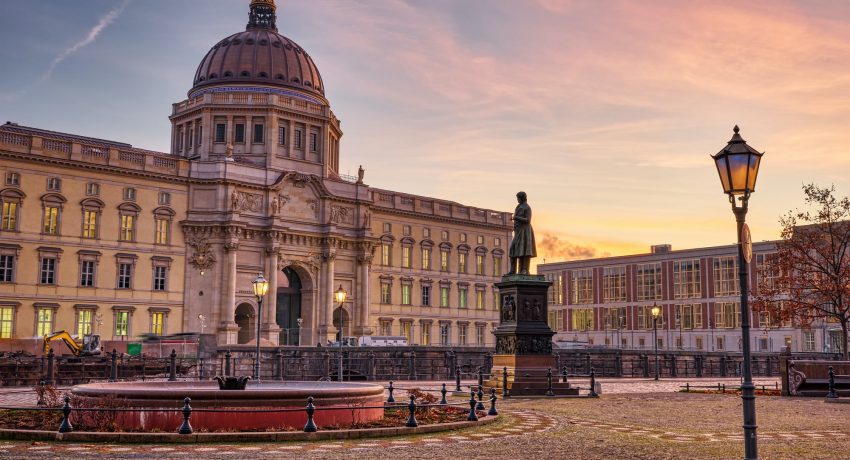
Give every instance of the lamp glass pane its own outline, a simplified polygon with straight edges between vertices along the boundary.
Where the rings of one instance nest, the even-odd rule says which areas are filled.
[[[749,170],[749,154],[733,154],[728,156],[729,170],[731,182],[731,193],[736,195],[745,193],[747,186],[747,174]]]
[[[717,168],[721,181],[724,193],[730,193],[728,170],[726,160],[726,155],[716,158],[716,164]]]
[[[750,192],[754,191],[761,157],[757,155],[752,155],[750,161],[750,169],[748,177],[748,182],[747,187]]]

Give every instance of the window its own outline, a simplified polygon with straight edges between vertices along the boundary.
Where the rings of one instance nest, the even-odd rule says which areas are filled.
[[[286,127],[282,126],[279,126],[278,131],[278,145],[281,146],[285,146],[286,144]]]
[[[383,223],[383,232],[386,233],[391,233],[392,231],[392,224],[390,223]]]
[[[20,184],[20,174],[16,172],[7,172],[5,178],[5,184],[8,186],[19,186]]]
[[[380,329],[381,335],[388,336],[392,335],[392,320],[380,320]]]
[[[403,283],[401,287],[402,287],[402,305],[412,305],[412,285]]]
[[[466,242],[467,240],[467,234],[465,233],[460,233],[460,242]]]
[[[502,274],[502,257],[494,254],[493,259],[493,276],[501,276]]]
[[[421,259],[422,257],[421,266],[422,270],[431,270],[431,248],[422,248],[421,253]]]
[[[52,333],[53,329],[55,313],[55,307],[37,307],[36,318],[36,334],[39,338]]]
[[[476,309],[481,310],[485,309],[485,293],[483,287],[481,288],[477,288],[476,291]]]
[[[715,304],[715,328],[734,328],[740,326],[740,302],[720,302]]]
[[[391,304],[391,284],[387,283],[381,283],[381,304]]]
[[[430,228],[423,228],[423,238],[430,238],[431,234]]]
[[[89,196],[99,196],[99,184],[95,183],[88,183],[86,186],[86,195]]]
[[[441,240],[444,241],[448,241],[449,239],[449,232],[444,230],[442,231],[441,232]]]
[[[2,200],[2,222],[0,222],[0,230],[9,231],[17,231],[17,225],[19,218],[19,211],[24,194],[16,190],[7,190],[0,194],[0,200]]]
[[[222,123],[217,123],[215,126],[215,136],[214,143],[224,143],[226,138],[226,124]]]
[[[780,271],[778,265],[778,252],[773,252],[771,253],[761,253],[756,255],[757,277],[758,275],[757,282],[759,287],[763,287],[767,289],[772,289],[776,287],[777,281],[780,275]]]
[[[714,295],[718,297],[725,296],[731,296],[740,295],[740,291],[739,280],[737,272],[738,271],[737,256],[729,256],[727,257],[719,257],[714,259]]]
[[[264,124],[253,124],[253,143],[261,144],[264,143]]]
[[[485,325],[479,324],[475,325],[476,331],[476,344],[479,346],[485,346],[486,335],[485,334]]]
[[[725,349],[725,342],[724,337],[716,337],[716,350],[721,351]]]
[[[815,334],[813,330],[802,330],[803,346],[803,352],[815,352]]]
[[[430,341],[431,331],[431,325],[430,321],[425,323],[422,323],[421,328],[421,337],[420,344],[424,346],[430,345],[431,339]]]
[[[702,328],[702,304],[696,304],[690,305],[686,304],[684,305],[675,305],[675,319],[674,328],[685,329],[689,329]]]
[[[310,149],[311,152],[317,152],[318,150],[318,134],[316,133],[311,132],[309,135]]]
[[[483,245],[484,243],[484,236],[482,235],[478,235],[477,238],[477,244],[479,245]]]
[[[459,345],[464,346],[468,345],[467,344],[467,335],[468,325],[466,324],[458,324],[458,335]]]
[[[99,212],[98,210],[83,210],[83,238],[97,238],[97,234],[98,226],[97,224]]]
[[[131,214],[121,214],[120,219],[121,224],[120,231],[119,239],[122,241],[134,241],[135,235],[135,215]]]
[[[303,137],[302,130],[300,129],[296,129],[294,130],[294,134],[295,148],[298,149],[303,149]]]
[[[401,335],[406,338],[409,345],[412,345],[412,321],[401,321]]]
[[[443,272],[448,272],[449,258],[449,251],[444,249],[441,249],[440,254],[441,257],[440,262],[440,270]]]
[[[421,305],[424,306],[429,306],[431,305],[430,301],[431,293],[431,286],[429,285],[422,285],[421,288]]]
[[[499,238],[495,238],[494,241],[494,246],[496,247],[500,247],[501,245],[501,239]]]
[[[137,189],[128,187],[123,189],[123,196],[125,201],[135,201],[136,199],[136,190]]]
[[[43,224],[42,233],[52,235],[57,235],[59,228],[59,221],[60,207],[53,205],[47,205],[44,207]]]
[[[476,254],[476,274],[479,275],[483,275],[484,273],[484,255],[480,254]]]
[[[382,243],[381,250],[382,257],[381,262],[382,266],[391,266],[392,245],[388,243]]]
[[[165,335],[165,327],[166,311],[150,311],[150,333],[157,335]]]
[[[203,127],[199,123],[197,126],[195,140],[196,145],[199,146],[201,145]]]
[[[114,313],[114,336],[117,337],[127,338],[130,334],[130,320],[131,312],[128,310],[116,310]]]
[[[96,261],[92,260],[82,260],[80,266],[80,287],[94,287],[95,283],[95,279]]]
[[[552,299],[553,303],[560,305],[564,304],[564,282],[563,275],[553,276],[553,285],[551,289],[553,293],[553,297]]]
[[[467,271],[467,254],[462,252],[458,254],[458,272],[461,273],[466,273]]]
[[[468,307],[467,301],[468,287],[460,285],[458,287],[458,299],[459,301],[458,308],[465,309]]]
[[[163,218],[155,218],[155,244],[167,245],[169,241],[169,234],[170,220]]]
[[[9,283],[14,281],[15,255],[11,254],[0,254],[0,283]]]
[[[412,247],[408,245],[402,245],[402,268],[411,268],[411,257]]]
[[[450,345],[450,339],[449,341],[450,333],[450,325],[447,323],[440,323],[440,343],[442,346],[446,346]]]
[[[14,319],[16,307],[12,306],[0,306],[0,338],[9,339],[13,337]]]
[[[660,300],[662,297],[662,267],[661,263],[650,263],[648,264],[640,264],[636,265],[637,286],[637,300],[641,301],[650,300]]]
[[[52,191],[60,191],[61,189],[61,179],[60,179],[56,177],[49,177],[47,180],[47,190]]]
[[[118,263],[118,276],[117,289],[132,289],[132,271],[133,267],[132,263]]]
[[[403,228],[403,235],[406,236],[410,236],[412,232],[411,226],[409,225],[404,225]]]
[[[155,266],[153,269],[153,291],[166,291],[167,271],[167,267],[163,266]]]
[[[626,271],[624,266],[620,266],[618,267],[603,267],[603,274],[602,282],[603,292],[603,302],[613,302],[626,301]]]
[[[594,312],[592,308],[578,308],[572,310],[572,329],[579,331],[586,331],[594,329]]]
[[[449,307],[449,303],[450,289],[448,286],[441,286],[440,289],[440,307],[444,308],[448,308]]]
[[[94,315],[94,310],[90,308],[78,308],[76,314],[76,335],[82,339],[86,335],[92,334]]]
[[[54,256],[43,256],[41,259],[40,274],[39,279],[40,284],[48,285],[52,285],[56,284],[56,272],[57,258]]]
[[[548,317],[548,323],[550,328],[555,331],[560,331],[564,330],[564,310],[557,310],[555,311],[550,311]]]
[[[572,304],[589,304],[593,303],[593,269],[589,268],[585,269],[579,269],[570,271],[571,293],[571,300]]]
[[[615,330],[624,329],[626,326],[626,307],[613,307],[604,309],[604,325],[606,330]]]
[[[701,276],[700,263],[699,259],[693,259],[691,260],[677,260],[673,262],[673,271],[674,299],[701,298]]]
[[[171,197],[170,193],[166,192],[159,192],[158,197],[158,204],[161,205],[169,205],[171,202]]]
[[[245,143],[245,125],[241,123],[235,124],[234,137],[234,143]]]

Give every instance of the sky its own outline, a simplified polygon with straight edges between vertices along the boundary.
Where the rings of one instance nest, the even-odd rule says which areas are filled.
[[[732,244],[736,239],[734,218],[710,157],[724,147],[737,123],[749,145],[765,153],[748,217],[754,242],[779,238],[779,216],[803,205],[802,184],[835,185],[841,197],[850,192],[850,1],[477,0],[278,0],[278,31],[306,48],[321,72],[332,109],[342,123],[341,172],[352,174],[363,164],[368,185],[512,212],[517,190],[527,191],[537,238],[539,262],[648,252],[652,244],[671,244],[676,249]],[[171,104],[185,99],[197,66],[211,46],[246,25],[249,0],[49,0],[0,2],[0,121],[126,142],[142,148],[165,151],[169,148]]]

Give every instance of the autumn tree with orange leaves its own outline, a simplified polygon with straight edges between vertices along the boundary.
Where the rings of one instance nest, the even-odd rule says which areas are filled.
[[[759,270],[757,295],[754,296],[753,310],[760,313],[768,313],[771,319],[791,321],[802,327],[809,327],[815,319],[835,321],[841,325],[843,336],[841,350],[844,359],[848,361],[848,325],[850,321],[850,197],[835,197],[835,186],[821,187],[814,184],[803,185],[806,205],[804,209],[791,211],[779,219],[782,228],[781,239],[777,244],[778,251],[765,269]]]

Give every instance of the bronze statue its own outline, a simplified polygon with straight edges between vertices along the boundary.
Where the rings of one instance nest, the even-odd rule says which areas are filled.
[[[531,209],[527,202],[527,196],[525,192],[520,191],[517,195],[518,204],[512,218],[514,222],[514,233],[512,242],[509,250],[510,264],[510,270],[507,275],[519,274],[524,275],[529,275],[530,258],[536,257],[536,247],[534,235],[531,223]]]

